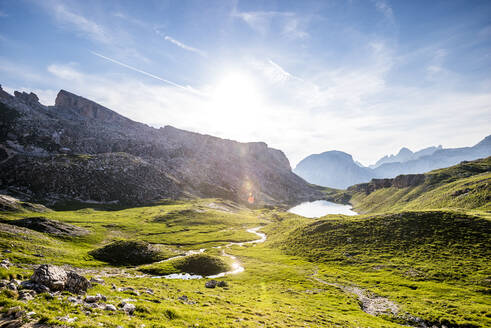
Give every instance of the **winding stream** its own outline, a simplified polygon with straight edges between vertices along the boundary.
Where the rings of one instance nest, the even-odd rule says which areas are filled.
[[[222,256],[229,257],[232,261],[232,270],[214,275],[206,276],[205,278],[219,278],[228,275],[240,273],[244,271],[244,268],[235,256],[226,253],[225,250],[227,248],[234,245],[242,246],[248,244],[255,244],[265,242],[267,238],[266,234],[257,231],[262,227],[256,227],[245,230],[248,232],[255,234],[260,238],[255,240],[244,242],[233,242],[228,244],[224,246],[218,246],[213,248],[222,249]],[[200,279],[204,278],[202,275],[196,275],[188,273],[175,273],[162,276],[156,276],[152,278],[179,279],[186,280],[193,279]],[[160,262],[164,262],[179,258],[185,257],[190,255],[203,253],[207,249],[201,249],[199,250],[191,250],[187,252],[183,255],[172,257]]]

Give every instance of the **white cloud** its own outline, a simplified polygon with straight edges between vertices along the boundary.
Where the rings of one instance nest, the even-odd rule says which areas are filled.
[[[54,11],[55,16],[57,20],[74,28],[78,33],[87,38],[96,41],[103,43],[111,43],[111,37],[105,30],[102,26],[78,13],[74,13],[66,7],[60,3],[58,3],[53,6],[52,10]]]
[[[306,30],[306,26],[308,22],[307,18],[301,17],[295,13],[291,12],[265,11],[241,12],[234,8],[231,15],[232,17],[240,19],[249,25],[250,28],[263,35],[265,35],[272,29],[274,24],[277,23],[280,27],[279,33],[287,38],[296,39],[302,39],[306,38],[310,35]]]
[[[426,68],[427,74],[427,78],[430,79],[434,79],[437,75],[448,71],[442,66],[447,55],[447,51],[444,49],[436,49],[433,54],[432,58],[430,62]]]
[[[164,40],[165,40],[185,50],[196,53],[204,57],[207,57],[207,53],[199,49],[192,47],[181,42],[167,35],[165,36],[164,35]]]
[[[61,79],[71,81],[78,81],[82,79],[83,75],[74,68],[68,65],[62,65],[52,64],[47,67],[48,72]]]
[[[375,5],[376,9],[384,15],[386,19],[390,21],[390,22],[394,22],[394,14],[392,8],[387,2],[386,0],[374,0]]]
[[[302,26],[302,21],[298,18],[289,18],[291,19],[287,19],[285,24],[283,28],[283,35],[293,39],[304,39],[308,37],[309,37],[309,33],[306,32]]]
[[[126,64],[106,56],[105,56],[93,51],[91,51],[92,54],[106,60],[118,65],[147,76],[165,83],[184,90],[191,92],[196,93],[196,90],[188,86],[184,86],[163,78],[137,68]]]

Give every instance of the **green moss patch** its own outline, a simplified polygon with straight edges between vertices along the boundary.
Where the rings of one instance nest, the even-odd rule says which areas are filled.
[[[223,272],[230,271],[230,265],[225,260],[220,257],[204,254],[194,254],[186,257],[178,258],[165,262],[150,265],[140,268],[140,271],[151,274],[160,275],[165,275],[175,273],[187,273],[205,276],[214,275]]]

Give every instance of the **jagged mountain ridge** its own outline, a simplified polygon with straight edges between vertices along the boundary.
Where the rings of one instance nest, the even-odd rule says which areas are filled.
[[[169,126],[158,129],[131,120],[97,103],[63,90],[59,92],[54,106],[41,105],[36,94],[15,92],[13,96],[0,89],[1,113],[4,119],[0,129],[0,188],[18,196],[52,202],[63,200],[76,200],[106,202],[143,203],[162,198],[177,198],[185,196],[220,197],[246,203],[250,192],[254,193],[257,204],[291,204],[322,197],[321,193],[292,172],[288,159],[281,151],[270,148],[263,142],[243,143],[182,130]]]
[[[427,172],[433,170],[451,166],[467,160],[473,160],[487,157],[491,155],[491,134],[472,147],[452,148],[429,147],[414,153],[405,147],[395,156],[381,158],[388,161],[373,168],[369,167],[361,167],[355,168],[356,164],[351,155],[342,152],[336,151],[325,152],[321,154],[311,155],[299,162],[293,171],[311,183],[329,187],[344,189],[352,185],[367,182],[374,178],[384,179],[385,178],[393,178],[402,174],[418,174]],[[338,156],[331,156],[335,153],[341,153],[345,154],[341,162]]]
[[[431,155],[438,150],[443,149],[442,145],[436,146],[438,147],[433,146],[425,148],[415,152],[413,152],[409,149],[405,147],[401,148],[397,155],[387,155],[381,158],[374,164],[369,166],[371,168],[376,168],[383,164],[389,163],[400,162],[405,162],[417,159],[421,157]]]

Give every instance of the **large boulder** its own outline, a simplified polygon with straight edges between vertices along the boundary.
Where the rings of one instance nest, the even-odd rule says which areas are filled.
[[[60,291],[65,290],[74,293],[81,293],[86,292],[91,285],[89,281],[84,277],[72,271],[67,272],[62,268],[57,266],[44,264],[35,269],[34,273],[31,278],[31,283],[41,286],[46,286],[51,291]]]
[[[91,286],[91,283],[84,277],[72,271],[71,271],[67,273],[67,280],[65,284],[65,290],[69,291],[73,293],[79,293],[86,292],[88,288],[92,287]]]
[[[64,269],[56,266],[44,264],[35,269],[34,273],[31,278],[31,281],[38,284],[43,285],[47,287],[53,291],[63,290],[64,287],[67,280],[67,274]]]

